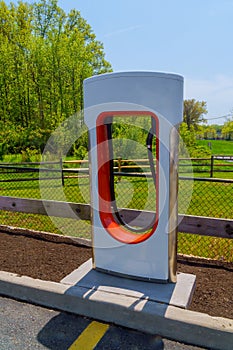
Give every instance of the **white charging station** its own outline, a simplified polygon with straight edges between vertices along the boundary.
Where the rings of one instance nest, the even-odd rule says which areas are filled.
[[[176,282],[177,208],[177,160],[178,146],[176,129],[183,117],[183,77],[173,74],[150,72],[120,72],[100,75],[89,78],[84,81],[84,119],[89,131],[89,151],[91,194],[92,234],[93,254],[93,268],[99,270],[132,278],[150,280],[161,282]],[[153,125],[153,136],[156,140],[156,151],[154,157],[156,199],[154,205],[154,213],[149,213],[152,219],[148,219],[148,212],[144,220],[149,224],[137,232],[122,222],[120,216],[115,213],[113,199],[111,195],[112,168],[111,141],[108,125],[116,118],[126,118],[130,116],[150,117]],[[143,210],[140,215],[143,221]]]

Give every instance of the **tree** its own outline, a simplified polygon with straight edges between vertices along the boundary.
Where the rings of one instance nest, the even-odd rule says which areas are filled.
[[[99,42],[88,23],[83,19],[78,11],[74,10],[67,14],[57,5],[57,0],[40,0],[31,4],[21,1],[17,5],[13,3],[7,5],[4,1],[0,0],[0,125],[4,126],[0,133],[0,145],[8,140],[10,144],[9,150],[18,152],[26,147],[41,149],[45,141],[45,135],[49,136],[56,127],[67,118],[83,109],[83,96],[82,87],[84,79],[93,75],[112,71],[110,63],[105,60],[103,45]],[[20,130],[21,136],[22,143],[17,136]]]
[[[225,139],[229,140],[233,140],[233,117],[232,117],[228,119],[227,122],[224,123],[222,130],[222,135],[224,135]]]
[[[216,126],[212,125],[201,125],[200,127],[199,125],[197,132],[196,130],[196,134],[197,138],[206,139],[216,139],[217,137],[217,130],[219,130]]]
[[[187,125],[189,130],[190,130],[192,125],[196,131],[198,128],[198,124],[202,122],[206,122],[206,120],[203,115],[208,113],[207,109],[206,102],[202,101],[197,101],[194,99],[184,100],[184,108],[183,115],[184,121]]]
[[[183,123],[180,124],[179,132],[180,136],[179,149],[179,156],[182,157],[186,157],[197,158],[206,157],[210,156],[210,152],[206,147],[198,145],[196,139],[196,133],[193,125],[191,125],[189,130],[187,124],[183,122]]]

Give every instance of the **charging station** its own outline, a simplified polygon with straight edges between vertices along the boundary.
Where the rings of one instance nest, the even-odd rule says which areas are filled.
[[[89,78],[84,81],[84,120],[89,132],[89,149],[92,227],[93,262],[94,269],[131,278],[155,281],[162,283],[171,282],[176,282],[177,224],[177,159],[178,150],[177,127],[181,123],[183,115],[183,77],[173,74],[150,72],[120,72],[100,75]],[[145,117],[145,129],[147,134],[145,148],[147,149],[150,177],[153,181],[154,200],[150,201],[152,208],[149,212],[140,208],[137,219],[130,222],[124,216],[125,208],[118,208],[116,196],[114,192],[114,165],[113,138],[112,134],[114,122],[119,124],[123,121],[136,121],[138,117],[141,121]]]

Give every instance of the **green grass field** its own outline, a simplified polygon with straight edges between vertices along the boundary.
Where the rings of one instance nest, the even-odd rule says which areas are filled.
[[[205,160],[201,159],[192,161],[192,167],[191,165],[191,161],[181,159],[179,163],[180,164],[179,168],[181,177],[182,176],[206,177],[210,177],[211,173],[211,160],[209,155]],[[233,156],[233,141],[217,140],[197,140],[198,145],[203,146],[207,149],[211,151],[211,154],[216,156],[219,155],[223,156],[224,155],[229,155]],[[225,160],[218,160],[214,159],[213,177],[216,178],[233,179],[233,162]],[[211,144],[211,149],[210,149],[209,144]],[[189,166],[186,165],[189,164]]]
[[[209,150],[210,150],[212,155],[233,155],[233,141],[219,140],[197,140],[198,145],[203,146],[204,146]],[[210,144],[211,146],[209,147],[208,145]]]

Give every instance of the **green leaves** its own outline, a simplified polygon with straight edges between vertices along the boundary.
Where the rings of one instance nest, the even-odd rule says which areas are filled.
[[[231,117],[228,121],[224,123],[224,125],[222,129],[222,133],[228,141],[229,140],[233,140],[233,117]]]
[[[179,131],[180,136],[179,149],[179,156],[182,157],[186,157],[197,158],[206,157],[210,156],[210,152],[206,147],[198,145],[196,139],[196,133],[195,129],[193,125],[191,125],[189,129],[187,124],[183,122],[180,126]]]
[[[105,60],[102,44],[97,40],[91,28],[75,9],[66,14],[57,4],[57,0],[41,0],[32,4],[20,2],[16,5],[11,3],[8,7],[4,1],[0,1],[0,120],[4,126],[4,135],[11,132],[10,147],[11,151],[25,149],[26,145],[22,144],[16,134],[20,131],[21,137],[26,129],[33,130],[38,134],[47,135],[48,130],[53,131],[64,120],[82,109],[83,103],[82,84],[83,80],[91,75],[111,71],[111,65]],[[44,136],[41,136],[41,144],[37,145],[39,137],[31,138],[28,147],[35,148],[44,146]],[[0,144],[3,140],[3,134],[1,133]],[[17,130],[15,134],[12,129]]]
[[[198,129],[198,125],[200,122],[204,122],[206,121],[203,115],[208,113],[207,112],[207,107],[206,102],[202,101],[196,101],[195,99],[191,99],[189,100],[185,100],[184,103],[184,113],[183,111],[184,117],[184,122],[187,124],[189,131],[192,125],[196,131],[197,127]]]

